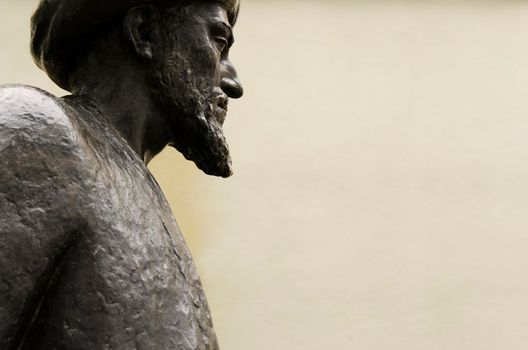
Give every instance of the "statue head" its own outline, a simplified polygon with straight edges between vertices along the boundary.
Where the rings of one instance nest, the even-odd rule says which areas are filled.
[[[243,90],[235,69],[229,59],[229,50],[234,41],[232,30],[237,18],[239,7],[239,0],[146,0],[42,0],[32,19],[32,52],[37,65],[46,72],[56,84],[75,95],[88,95],[103,84],[119,84],[111,79],[114,72],[126,70],[126,74],[133,77],[144,86],[157,110],[171,130],[168,144],[176,148],[188,159],[194,161],[199,168],[208,174],[226,177],[231,175],[231,160],[222,129],[227,110],[228,99],[242,97]]]

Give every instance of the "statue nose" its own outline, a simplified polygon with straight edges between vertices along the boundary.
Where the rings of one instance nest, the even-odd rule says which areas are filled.
[[[226,93],[228,97],[237,99],[243,96],[244,91],[242,85],[240,81],[237,77],[224,77],[221,81],[221,89]]]

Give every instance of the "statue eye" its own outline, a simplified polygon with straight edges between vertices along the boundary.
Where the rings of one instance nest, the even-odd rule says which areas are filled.
[[[219,51],[221,51],[221,52],[225,50],[225,48],[227,48],[229,43],[227,39],[223,37],[219,36],[215,36],[214,39],[217,45],[218,45]]]

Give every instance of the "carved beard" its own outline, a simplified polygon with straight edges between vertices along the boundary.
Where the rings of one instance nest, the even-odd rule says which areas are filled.
[[[191,69],[186,69],[188,65],[165,60],[155,70],[151,76],[150,85],[153,97],[165,115],[170,120],[175,138],[169,145],[174,147],[189,160],[194,162],[204,173],[215,176],[228,177],[232,175],[231,160],[229,149],[223,133],[221,122],[224,118],[219,114],[226,113],[219,110],[216,104],[217,97],[211,85],[211,79],[203,76]]]

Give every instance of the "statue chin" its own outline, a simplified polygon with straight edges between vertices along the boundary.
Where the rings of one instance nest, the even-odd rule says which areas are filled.
[[[182,153],[187,160],[193,161],[200,170],[209,175],[226,178],[232,176],[232,163],[228,146],[220,126],[217,126],[212,123],[207,123],[207,132],[202,132],[196,135],[193,141],[186,145],[181,143],[172,146]]]

